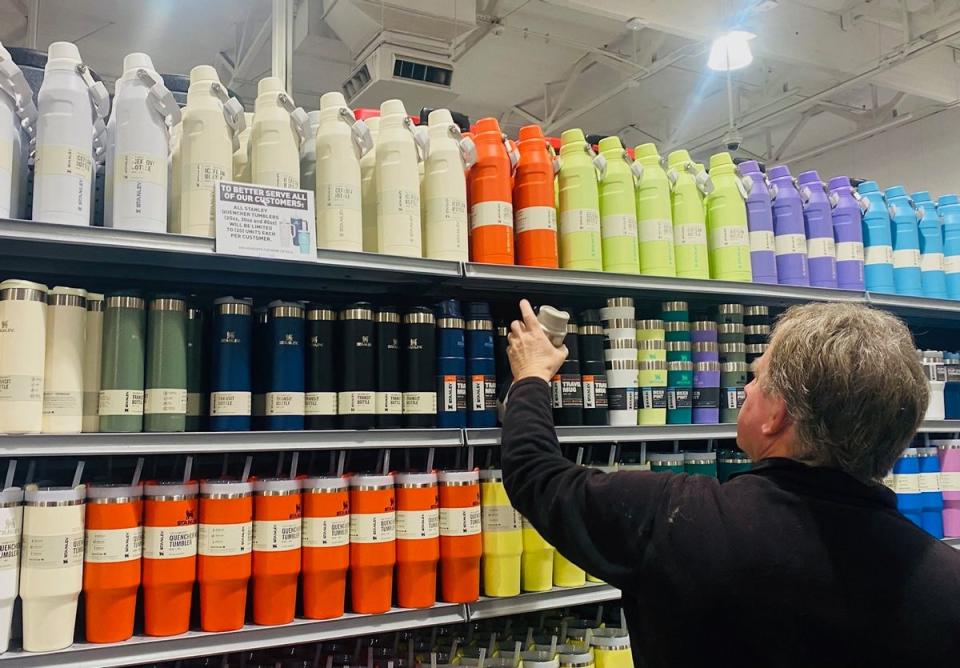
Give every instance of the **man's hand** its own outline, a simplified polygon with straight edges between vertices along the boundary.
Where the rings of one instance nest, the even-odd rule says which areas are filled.
[[[508,339],[509,346],[507,351],[515,382],[530,377],[540,378],[549,384],[569,354],[566,346],[554,347],[541,327],[528,300],[522,299],[520,305],[523,321],[516,320],[512,322]]]

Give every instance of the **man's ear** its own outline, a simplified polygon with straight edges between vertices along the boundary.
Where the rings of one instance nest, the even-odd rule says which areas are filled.
[[[768,399],[768,410],[764,420],[761,426],[761,431],[765,436],[772,437],[777,436],[789,427],[791,423],[786,407],[785,401],[781,397],[773,396]]]

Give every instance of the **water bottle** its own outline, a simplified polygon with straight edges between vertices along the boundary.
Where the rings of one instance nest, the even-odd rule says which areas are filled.
[[[586,142],[582,129],[571,129],[563,132],[561,138],[559,182],[559,246],[560,264],[561,268],[595,271],[603,271],[601,226],[600,222],[597,168],[592,150]]]
[[[146,330],[146,314],[144,299],[133,292],[120,292],[106,296],[102,336],[103,342],[101,362],[101,388],[98,402],[99,432],[139,433],[143,427]]]
[[[337,406],[341,428],[352,429],[372,428],[375,422],[376,384],[375,314],[372,306],[365,302],[355,302],[339,312],[340,330],[340,374]]]
[[[642,173],[642,165],[631,160],[617,136],[609,136],[600,140],[599,149],[606,162],[605,174],[599,184],[599,199],[602,246],[603,270],[609,272],[636,274],[640,272],[637,228],[635,182],[636,176]]]
[[[180,108],[155,71],[150,57],[142,53],[131,53],[124,58],[122,77],[117,82],[118,89],[110,120],[110,148],[107,153],[107,174],[109,193],[105,206],[110,213],[104,225],[116,228],[161,233],[167,230],[167,165],[169,149],[167,117],[173,126],[180,121]]]
[[[469,235],[465,171],[467,159],[472,162],[475,152],[472,142],[461,143],[461,134],[448,109],[438,109],[430,112],[428,129],[430,141],[430,151],[424,166],[423,192],[424,196],[424,244],[425,256],[429,258],[464,262],[469,260],[468,239]]]
[[[559,426],[576,425],[583,425],[583,387],[579,354],[578,331],[577,323],[569,317],[565,328],[566,332],[563,342],[568,351],[568,356],[552,379],[551,384],[551,390],[553,402],[553,412],[555,424]]]
[[[81,433],[83,420],[83,379],[86,326],[86,290],[58,286],[50,290],[47,296],[43,385],[43,416],[42,429],[44,433]]]
[[[763,175],[756,161],[741,162],[737,167],[741,181],[747,194],[746,205],[750,244],[751,268],[754,283],[777,284],[776,248],[775,243],[771,196]]]
[[[278,300],[269,304],[268,349],[260,353],[270,355],[270,370],[265,395],[265,429],[269,431],[292,430],[303,430],[305,425],[305,322],[303,305],[297,302],[286,302]]]
[[[960,418],[960,354],[947,352],[944,359],[945,373],[944,398],[944,418],[948,420],[952,420]]]
[[[31,133],[35,131],[36,121],[36,109],[33,104],[32,93],[19,67],[13,61],[8,51],[0,43],[0,61],[5,69],[0,75],[0,87],[4,92],[0,94],[0,218],[22,218],[25,214],[24,208],[26,195],[25,180],[27,169],[26,156],[30,149],[29,136],[23,130],[25,123]]]
[[[186,335],[186,302],[181,298],[163,296],[150,300],[147,321],[144,414],[143,430],[147,432],[181,432],[185,430],[187,402]]]
[[[468,188],[470,200],[470,257],[473,262],[500,264],[514,264],[513,234],[512,165],[507,143],[496,118],[481,118],[472,127],[473,140],[475,144],[477,161],[470,169],[468,175]]]
[[[249,143],[253,122],[253,113],[245,111],[244,116],[245,121],[243,130],[237,135],[238,147],[234,152],[233,157],[233,180],[237,182],[246,183],[250,183],[250,162]],[[311,142],[304,142],[304,151],[308,145],[315,151],[315,145]],[[315,158],[313,168],[315,171]]]
[[[251,427],[251,402],[252,304],[251,300],[223,297],[214,301],[213,314],[210,393],[210,431],[249,431]],[[256,355],[265,355],[267,350],[257,350]]]
[[[403,423],[402,410],[403,382],[401,378],[401,361],[400,312],[394,307],[387,306],[378,309],[375,318],[375,337],[377,344],[377,389],[375,397],[376,427],[381,428],[400,428]]]
[[[300,139],[295,121],[291,115],[293,101],[284,89],[282,80],[275,77],[265,77],[259,81],[252,130],[249,142],[251,174],[251,183],[272,187],[291,188],[300,188],[300,167],[299,163]]]
[[[684,278],[706,279],[710,278],[705,218],[704,211],[697,182],[698,172],[687,151],[679,150],[669,154],[667,176],[671,186],[671,199],[677,276]]]
[[[772,207],[778,278],[778,284],[806,286],[810,285],[807,251],[808,250],[803,211],[803,201],[788,168],[784,166],[775,166],[769,170],[768,175],[773,203]]]
[[[876,182],[866,181],[857,186],[856,195],[863,213],[862,222],[864,249],[864,278],[866,291],[892,294],[896,292],[894,279],[893,250],[890,215],[883,192],[879,190]]]
[[[437,380],[438,402],[437,427],[466,427],[466,368],[464,322],[458,301],[451,299],[436,304],[437,350]]]
[[[496,427],[497,412],[496,403],[496,383],[493,324],[489,304],[478,302],[466,303],[465,316],[467,362],[468,401],[467,406],[467,427]]]
[[[922,292],[925,297],[943,299],[947,299],[944,259],[944,235],[942,221],[935,204],[931,199],[929,192],[920,191],[913,194],[912,198],[915,205],[919,222],[918,226],[921,270],[921,280]]]
[[[334,331],[336,320],[336,312],[327,306],[319,304],[311,304],[306,312],[307,340],[305,402],[305,425],[307,429],[335,429],[337,418],[337,380],[335,369]]]
[[[583,394],[583,425],[606,425],[608,420],[607,409],[607,384],[603,352],[604,336],[599,313],[593,309],[581,313],[578,335],[580,366]]]
[[[901,457],[895,462],[893,470],[893,487],[897,497],[897,508],[905,517],[918,526],[922,526],[922,500],[919,484],[919,461],[917,449],[912,447],[906,449]]]
[[[722,280],[750,282],[752,278],[750,242],[745,201],[746,192],[728,152],[711,155],[710,162],[710,177],[713,187],[707,195],[705,201],[711,278]]]
[[[942,514],[944,506],[944,501],[940,483],[940,469],[937,447],[917,447],[919,476],[918,477],[921,501],[921,527],[937,539],[942,539],[944,535]]]
[[[405,382],[403,396],[403,407],[404,427],[429,428],[436,425],[437,404],[436,357],[436,317],[429,307],[418,306],[411,309],[404,315],[404,338]]]
[[[365,119],[374,147],[360,159],[361,182],[362,218],[362,228],[363,248],[364,252],[378,252],[378,198],[376,182],[376,146],[379,135],[380,120],[379,116],[373,116]]]
[[[918,223],[915,211],[910,200],[902,186],[894,186],[886,190],[886,201],[892,226],[894,279],[896,294],[908,296],[923,296],[921,271]]]
[[[183,125],[182,121],[171,128],[168,147],[169,153],[167,168],[168,178],[167,204],[168,214],[167,232],[180,234],[182,227],[180,218],[181,214],[181,180],[180,175],[182,170],[181,151],[180,152]]]
[[[799,174],[798,185],[803,203],[803,211],[807,240],[809,280],[810,286],[836,288],[837,284],[835,243],[830,202],[826,190],[816,171],[809,171]]]
[[[514,224],[516,235],[516,260],[518,265],[555,268],[559,266],[557,238],[557,215],[554,203],[554,161],[540,126],[529,125],[520,128],[517,142],[519,156],[513,188]]]
[[[376,146],[375,166],[376,174],[378,253],[415,257],[422,257],[420,193],[418,170],[418,149],[415,140],[412,122],[400,100],[388,100],[381,104],[380,126]]]
[[[638,227],[640,273],[646,275],[664,276],[671,277],[676,276],[676,260],[675,256],[670,183],[661,164],[661,158],[654,144],[648,143],[635,147],[635,160],[643,169],[636,188],[636,204]]]
[[[834,235],[836,242],[836,256],[837,288],[860,291],[864,290],[864,247],[860,205],[855,196],[848,177],[841,176],[831,178],[828,185],[829,199],[832,209],[832,222]]]
[[[359,143],[358,137],[362,136],[364,142],[369,141],[369,134],[364,123],[355,120],[353,113],[346,105],[343,95],[338,92],[329,92],[320,97],[320,124],[313,140],[309,136],[306,143],[315,144],[316,167],[315,182],[318,248],[359,252],[363,250],[363,235],[360,161],[368,145]]]
[[[960,198],[956,195],[941,195],[938,204],[938,210],[943,222],[943,238],[945,279],[947,295],[949,299],[960,299]]]
[[[316,140],[321,121],[321,110],[307,111],[307,125],[305,137],[300,150],[300,185],[302,189],[309,191],[315,191],[316,185]],[[234,179],[237,180],[237,156],[238,150],[234,155]]]

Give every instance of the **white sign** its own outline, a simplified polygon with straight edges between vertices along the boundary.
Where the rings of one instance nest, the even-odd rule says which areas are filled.
[[[314,208],[314,193],[303,190],[271,187],[224,181],[217,183],[216,208],[216,249],[217,253],[306,261],[314,261],[316,257],[316,228]]]

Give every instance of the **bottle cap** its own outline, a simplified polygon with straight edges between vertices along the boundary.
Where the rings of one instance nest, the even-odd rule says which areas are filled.
[[[79,485],[76,487],[41,487],[34,484],[25,486],[24,501],[28,504],[33,504],[38,503],[49,504],[70,503],[84,500],[86,495],[86,489],[85,485]]]
[[[285,92],[283,82],[277,77],[264,77],[258,81],[257,94],[259,96],[265,94],[280,92]]]
[[[24,496],[24,490],[18,487],[11,487],[0,490],[0,507],[9,507],[17,505],[23,502]]]
[[[888,188],[885,193],[886,198],[906,197],[906,192],[904,187],[899,185]]]
[[[863,194],[875,192],[879,192],[878,184],[874,181],[864,181],[857,186],[857,191],[861,194]]]
[[[726,152],[722,152],[720,153],[714,154],[710,157],[709,164],[711,172],[718,167],[728,166],[732,166],[733,162],[731,156]]]
[[[672,152],[668,155],[667,162],[670,167],[677,167],[691,160],[688,151],[680,149]]]
[[[436,109],[431,111],[428,117],[428,126],[448,126],[454,123],[451,112],[447,109]]]
[[[190,72],[190,83],[191,85],[202,82],[219,82],[219,78],[216,71],[212,66],[206,65],[199,65],[192,68]]]
[[[612,152],[610,153],[620,154],[623,150],[623,145],[618,136],[612,135],[613,136],[604,137],[598,144],[598,148],[601,153]]]
[[[144,68],[142,69],[154,70],[154,66],[151,59],[146,53],[132,53],[125,56],[123,62],[123,70],[126,71]]]
[[[751,160],[742,162],[737,165],[739,171],[741,175],[752,174],[760,174],[761,172],[760,167],[758,162],[754,160]]]
[[[847,188],[851,187],[850,180],[847,176],[837,176],[833,177],[829,180],[828,187],[831,190]]]
[[[779,165],[773,167],[768,170],[768,176],[771,180],[781,178],[792,178],[788,167],[784,165]]]
[[[435,308],[438,318],[448,317],[446,318],[462,318],[462,313],[459,301],[454,299],[449,299],[437,303]]]
[[[566,332],[566,327],[569,320],[569,315],[566,311],[561,311],[549,305],[542,305],[539,309],[537,317],[539,322],[550,338],[559,337],[562,344],[562,339]]]
[[[302,484],[301,480],[296,478],[262,478],[254,481],[254,490],[256,494],[272,493],[280,492],[283,493],[300,492]]]
[[[120,483],[107,483],[105,484],[91,484],[87,486],[86,493],[87,500],[103,500],[123,498],[140,498],[143,494],[143,487],[140,485],[131,485]]]
[[[489,304],[485,302],[468,302],[465,306],[466,320],[489,320],[492,318]]]
[[[799,174],[797,179],[798,183],[803,184],[813,184],[822,183],[818,173],[814,170],[809,170]]]
[[[488,117],[484,118],[478,119],[471,128],[474,135],[478,135],[484,133],[495,133],[498,137],[501,136],[501,129],[496,118]]]
[[[74,43],[60,41],[62,42],[52,42],[48,48],[48,65],[62,66],[72,64],[79,64],[82,62],[78,47]],[[54,63],[51,61],[61,61]]]
[[[331,91],[322,95],[320,99],[320,110],[322,111],[329,108],[335,108],[346,107],[346,103],[343,93],[336,91]]]
[[[419,487],[436,485],[438,481],[437,473],[433,472],[406,472],[404,473],[398,473],[395,477],[395,482],[398,487]]]
[[[200,496],[222,495],[239,496],[248,495],[253,492],[253,481],[244,482],[236,480],[217,479],[200,481]]]
[[[391,474],[382,475],[372,474],[358,474],[351,476],[349,484],[351,488],[361,488],[384,489],[389,488],[394,486],[394,476]]]
[[[561,148],[568,145],[576,143],[585,143],[585,137],[582,129],[578,128],[571,128],[562,132],[561,137]]]
[[[635,147],[634,151],[635,159],[639,160],[645,158],[659,161],[660,157],[655,144],[651,143],[646,143]]]
[[[541,127],[537,125],[528,125],[520,128],[518,135],[518,141],[537,140],[543,140],[544,138],[543,132]]]
[[[930,195],[929,191],[919,191],[912,193],[911,197],[915,203],[923,203],[932,201]]]

